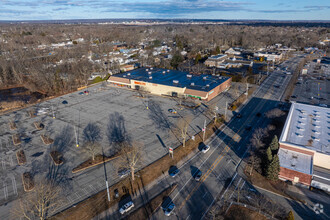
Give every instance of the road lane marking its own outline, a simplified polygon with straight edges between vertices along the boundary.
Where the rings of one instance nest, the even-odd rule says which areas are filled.
[[[199,182],[188,195],[185,199],[181,204],[179,208],[179,210],[185,205],[186,201],[190,199],[193,194],[207,178],[210,174],[216,167],[224,157],[226,152],[228,152],[230,148],[229,148],[227,144],[226,147],[213,163],[209,169],[208,170],[206,174],[204,174]]]

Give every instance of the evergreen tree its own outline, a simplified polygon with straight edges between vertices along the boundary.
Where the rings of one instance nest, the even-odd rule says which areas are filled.
[[[200,53],[198,53],[195,58],[195,64],[198,64],[199,62],[202,58]]]
[[[294,220],[294,215],[292,211],[290,211],[287,216],[286,219],[287,220]]]
[[[277,136],[275,135],[272,140],[271,144],[270,145],[271,150],[273,151],[277,151],[279,147],[279,144]]]
[[[271,149],[269,146],[266,151],[267,161],[268,165],[272,160],[273,158]]]
[[[216,53],[219,54],[220,54],[220,47],[218,45],[216,48]]]
[[[280,170],[280,167],[279,158],[277,154],[275,155],[274,155],[272,160],[268,166],[267,167],[266,174],[266,178],[272,180],[277,180],[278,178],[278,174]]]

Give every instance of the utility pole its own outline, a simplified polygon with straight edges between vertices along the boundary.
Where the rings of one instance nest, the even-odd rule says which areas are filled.
[[[205,137],[206,127],[206,118],[204,122],[203,133],[203,143],[205,141]]]
[[[225,122],[227,119],[227,114],[228,102],[226,100],[225,113]]]
[[[79,147],[78,138],[77,130],[75,124],[74,126],[74,130],[76,143],[76,147]]]

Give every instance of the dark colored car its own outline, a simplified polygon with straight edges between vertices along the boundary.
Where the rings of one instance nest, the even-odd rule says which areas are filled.
[[[65,100],[61,103],[63,104],[67,104],[69,103]]]
[[[244,128],[249,131],[250,130],[252,129],[252,126],[250,125],[248,125]]]
[[[242,116],[239,112],[236,116],[237,118],[241,118]]]
[[[256,115],[258,117],[260,117],[262,115],[259,111]]]
[[[169,174],[171,177],[175,177],[179,172],[180,174],[180,170],[175,166],[171,166],[169,170]]]
[[[297,96],[293,95],[292,94],[291,98],[297,98]]]
[[[194,177],[194,178],[196,181],[200,181],[202,174],[203,173],[199,170],[200,171],[197,171]]]

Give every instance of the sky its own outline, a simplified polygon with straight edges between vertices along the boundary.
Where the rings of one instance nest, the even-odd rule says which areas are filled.
[[[69,1],[65,0],[0,0],[0,20],[55,20],[78,19],[102,19],[125,18],[133,19],[154,18],[166,19],[171,18],[202,19],[255,19],[278,20],[330,20],[330,0],[227,0],[130,0],[73,0]]]

